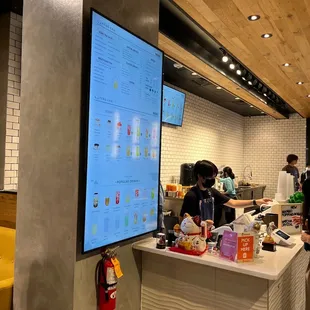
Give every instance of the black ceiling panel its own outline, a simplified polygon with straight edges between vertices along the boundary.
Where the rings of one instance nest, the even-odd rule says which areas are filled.
[[[216,86],[211,83],[198,75],[193,76],[191,71],[185,67],[178,69],[174,67],[175,62],[165,56],[164,65],[164,71],[165,81],[183,89],[198,96],[216,104],[222,107],[230,110],[243,116],[261,116],[262,114],[260,111],[246,103],[241,100],[236,100],[234,96],[228,92],[223,89],[216,89]]]

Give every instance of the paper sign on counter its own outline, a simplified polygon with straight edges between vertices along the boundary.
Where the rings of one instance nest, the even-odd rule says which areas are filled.
[[[228,231],[224,231],[221,245],[220,252],[220,257],[231,260],[231,261],[235,261],[235,260],[237,249],[238,234],[236,232]]]
[[[240,262],[246,262],[253,261],[254,257],[254,236],[251,234],[240,234],[238,237],[238,242],[237,261]]]

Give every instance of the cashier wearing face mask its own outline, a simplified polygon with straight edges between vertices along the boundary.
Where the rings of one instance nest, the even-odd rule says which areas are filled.
[[[192,216],[201,216],[201,220],[213,220],[216,227],[217,227],[220,220],[221,212],[215,212],[218,207],[219,209],[223,205],[233,208],[243,208],[255,205],[259,206],[273,200],[269,199],[249,200],[234,200],[220,193],[220,192],[213,188],[218,171],[217,167],[212,162],[205,160],[196,162],[194,169],[194,175],[197,181],[196,185],[185,195],[180,215],[182,218],[186,212],[187,213]]]

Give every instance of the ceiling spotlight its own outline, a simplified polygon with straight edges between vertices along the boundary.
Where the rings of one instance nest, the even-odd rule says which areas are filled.
[[[235,64],[233,63],[232,62],[229,66],[230,69],[233,70],[235,69]]]
[[[248,81],[248,84],[252,86],[253,85],[252,81]]]
[[[267,97],[267,93],[262,94],[266,97]]]
[[[301,85],[305,83],[301,81],[300,82],[299,80],[296,84]]]
[[[174,65],[173,66],[178,69],[184,68],[182,67],[184,66],[178,63],[174,63]]]
[[[248,15],[248,20],[251,21],[255,21],[261,18],[260,17],[259,15],[250,15],[249,17]]]
[[[222,57],[222,61],[226,63],[227,61],[228,63],[229,57],[226,55],[225,55]]]
[[[267,38],[271,38],[272,36],[272,34],[270,33],[264,33],[266,34],[262,34],[261,37],[267,39]]]
[[[195,76],[199,75],[195,72],[192,72],[193,77],[194,76]]]
[[[262,110],[261,113],[261,114],[265,114]]]
[[[235,97],[235,100],[240,100],[240,98],[239,97]]]
[[[217,86],[216,89],[221,90],[219,89],[223,89],[219,86]]]
[[[237,75],[241,76],[242,75],[242,71],[239,69],[237,69],[236,72]]]
[[[246,78],[244,77],[241,78],[245,81],[246,81]]]
[[[253,108],[253,105],[250,105],[251,108]]]
[[[288,63],[285,63],[281,66],[288,67],[292,64]]]
[[[308,94],[307,97],[310,98],[310,94]]]

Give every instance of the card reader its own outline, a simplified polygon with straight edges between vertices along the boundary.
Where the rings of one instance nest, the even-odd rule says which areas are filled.
[[[276,243],[280,245],[287,246],[291,246],[293,243],[293,238],[282,230],[280,229],[276,229],[272,232],[272,236]]]

